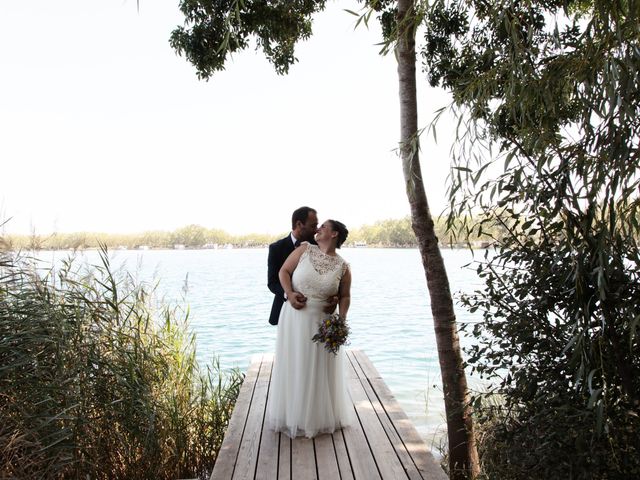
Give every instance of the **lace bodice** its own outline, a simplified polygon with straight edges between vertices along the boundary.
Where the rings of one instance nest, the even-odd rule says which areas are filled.
[[[308,298],[319,300],[324,300],[337,294],[340,281],[349,266],[339,255],[333,256],[327,255],[320,250],[318,246],[309,244],[300,258],[299,262],[293,274],[292,281],[294,289],[301,292]]]

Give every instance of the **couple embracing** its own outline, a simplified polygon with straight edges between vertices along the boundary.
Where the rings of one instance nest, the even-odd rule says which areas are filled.
[[[317,212],[309,207],[301,207],[293,212],[291,234],[270,245],[268,261],[268,287],[275,296],[269,322],[278,327],[274,364],[267,408],[267,421],[270,428],[283,432],[293,438],[297,436],[313,437],[321,433],[330,433],[352,423],[354,416],[346,385],[346,359],[342,347],[334,354],[312,340],[322,322],[338,307],[339,315],[345,320],[350,304],[351,273],[349,266],[336,252],[347,238],[348,232],[344,224],[335,220],[327,220],[318,228]]]

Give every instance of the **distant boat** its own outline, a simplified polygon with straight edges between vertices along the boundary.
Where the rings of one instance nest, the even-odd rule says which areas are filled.
[[[179,250],[183,250],[185,249],[185,245],[183,244],[174,244],[174,249]]]
[[[364,241],[357,241],[359,242],[354,242],[353,246],[357,248],[367,247],[367,243]]]

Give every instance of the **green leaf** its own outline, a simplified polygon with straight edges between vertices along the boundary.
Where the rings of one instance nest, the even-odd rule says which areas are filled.
[[[638,329],[638,325],[640,322],[640,314],[637,314],[632,320],[629,327],[629,344],[630,352],[634,351],[633,350],[633,344],[636,334],[636,330]]]

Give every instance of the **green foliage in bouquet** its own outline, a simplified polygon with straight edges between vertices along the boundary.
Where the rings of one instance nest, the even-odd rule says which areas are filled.
[[[345,318],[338,314],[334,313],[321,322],[319,326],[318,331],[312,338],[313,341],[319,343],[324,343],[326,350],[336,355],[341,346],[348,344],[348,337],[350,330]]]

